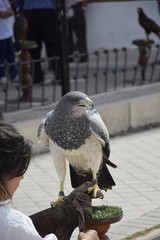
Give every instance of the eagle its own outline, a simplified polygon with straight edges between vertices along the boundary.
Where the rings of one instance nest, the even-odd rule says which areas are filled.
[[[18,54],[20,54],[22,50],[22,45],[25,40],[26,40],[26,36],[28,28],[28,23],[26,19],[23,15],[22,13],[19,13],[15,15],[15,21],[13,27],[13,29],[15,41],[14,45],[15,51]]]
[[[145,30],[146,36],[146,37],[145,41],[148,42],[149,42],[149,34],[152,33],[153,33],[158,36],[159,39],[160,37],[160,26],[146,15],[143,10],[142,8],[137,8],[138,16],[139,23],[141,27]]]
[[[38,128],[38,142],[49,148],[52,156],[60,183],[60,189],[58,199],[52,203],[53,206],[64,200],[64,184],[66,173],[66,161],[69,161],[71,182],[73,189],[79,186],[84,182],[89,181],[93,181],[93,186],[88,188],[88,192],[93,194],[93,198],[99,197],[104,198],[104,192],[108,189],[112,189],[115,183],[107,167],[109,165],[114,168],[118,167],[109,160],[110,152],[110,144],[108,131],[101,117],[94,107],[94,103],[92,101],[85,93],[77,91],[71,91],[64,95],[53,110],[47,113],[46,117],[40,124]]]

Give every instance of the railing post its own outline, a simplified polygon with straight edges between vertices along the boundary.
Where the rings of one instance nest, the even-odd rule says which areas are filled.
[[[117,89],[117,77],[118,63],[118,50],[116,47],[115,49],[113,49],[114,54],[115,52],[115,69],[113,70],[114,76],[114,90]]]
[[[0,101],[0,120],[4,120],[3,116],[4,102]]]
[[[105,56],[106,54],[105,68],[104,74],[105,78],[105,93],[108,89],[108,76],[109,62],[109,51],[106,49],[104,52]]]
[[[60,42],[61,46],[60,49],[61,53],[61,57],[60,62],[61,60],[61,65],[62,73],[61,71],[62,83],[62,95],[63,95],[70,91],[69,76],[69,72],[68,55],[67,36],[66,22],[65,5],[65,0],[57,0],[56,2],[57,6],[58,18],[59,24]]]
[[[125,47],[123,47],[122,50],[124,53],[124,65],[122,70],[123,74],[123,86],[125,89],[126,85],[126,79],[127,65],[127,48]]]
[[[96,72],[94,73],[95,81],[95,88],[94,93],[97,93],[98,91],[98,83],[99,69],[99,51],[95,51],[96,59],[96,70],[95,68]]]

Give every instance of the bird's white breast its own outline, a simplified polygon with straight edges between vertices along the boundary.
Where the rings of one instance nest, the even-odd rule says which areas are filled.
[[[102,150],[102,145],[101,141],[97,138],[95,134],[92,134],[91,137],[86,139],[85,144],[81,145],[77,150],[65,150],[58,146],[57,144],[50,140],[50,149],[52,149],[53,159],[54,157],[55,161],[60,161],[66,159],[70,164],[78,169],[82,169],[84,171],[88,171],[94,169],[98,172],[99,168],[102,158],[103,155]]]

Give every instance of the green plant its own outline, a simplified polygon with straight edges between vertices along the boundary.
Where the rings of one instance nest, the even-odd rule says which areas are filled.
[[[92,219],[108,219],[118,217],[122,215],[123,213],[122,208],[117,206],[107,205],[101,205],[99,206],[93,206],[92,209]]]

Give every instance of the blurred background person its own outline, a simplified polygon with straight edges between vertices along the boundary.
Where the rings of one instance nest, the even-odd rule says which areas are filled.
[[[69,49],[69,55],[71,55],[75,52],[73,51],[78,51],[80,54],[80,62],[86,62],[87,60],[87,49],[86,32],[86,28],[85,9],[87,4],[87,0],[66,0],[66,7],[68,10],[68,29]],[[74,37],[76,37],[76,43],[74,43]],[[72,58],[69,59],[72,60]]]
[[[59,37],[58,18],[56,8],[56,4],[55,0],[36,0],[32,1],[28,0],[15,0],[15,3],[21,6],[18,8],[23,9],[24,18],[25,17],[28,23],[27,40],[36,42],[38,46],[35,48],[30,50],[32,60],[35,60],[32,71],[33,75],[33,83],[40,83],[44,81],[44,73],[41,66],[41,60],[40,62],[41,56],[42,47],[43,41],[45,44],[47,57],[51,58],[60,56],[60,42]],[[61,76],[60,71],[60,61],[51,60],[50,64],[50,68],[51,66],[53,70],[56,78],[56,80],[60,80]]]
[[[0,66],[0,83],[2,84],[6,84],[7,82],[6,69],[5,64],[6,62],[9,63],[9,72],[10,78],[12,82],[16,82],[18,81],[17,68],[15,62],[15,56],[13,44],[13,30],[14,14],[13,10],[9,1],[7,0],[0,0]]]

